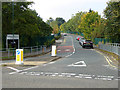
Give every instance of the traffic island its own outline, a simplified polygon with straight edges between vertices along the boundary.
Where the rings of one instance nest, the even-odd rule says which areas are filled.
[[[13,62],[0,65],[3,66],[8,66],[17,67],[21,67],[34,66],[45,64],[49,63],[50,62],[55,61],[61,58],[62,57],[47,57],[45,58],[36,59],[35,61],[35,59],[24,61],[24,64],[18,65],[20,64],[16,65],[18,64],[15,64],[15,62]]]

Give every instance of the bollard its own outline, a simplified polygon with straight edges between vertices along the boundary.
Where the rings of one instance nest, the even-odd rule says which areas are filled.
[[[44,46],[42,46],[42,54],[44,51]]]
[[[51,56],[56,56],[57,54],[56,45],[52,45],[52,51]]]
[[[23,64],[23,49],[16,49],[16,63],[14,64],[21,65]]]
[[[8,57],[10,57],[10,50],[8,48]]]

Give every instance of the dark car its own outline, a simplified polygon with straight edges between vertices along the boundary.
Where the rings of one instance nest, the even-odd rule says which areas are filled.
[[[90,47],[93,48],[93,42],[90,40],[82,40],[81,46],[84,48],[86,47]]]

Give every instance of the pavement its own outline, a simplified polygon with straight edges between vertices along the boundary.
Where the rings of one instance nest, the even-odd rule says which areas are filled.
[[[51,51],[46,53],[45,52],[42,56],[42,53],[41,55],[37,55],[35,56],[34,54],[34,57],[29,56],[31,57],[28,56],[27,58],[24,58],[24,63],[20,66],[23,66],[21,67],[26,66],[39,65],[48,63],[59,59],[63,57],[57,56],[51,56]],[[5,66],[19,66],[21,65],[17,65],[15,64],[16,60],[14,59],[12,60],[3,60],[1,64],[0,65]],[[58,41],[54,44],[57,46],[57,50],[59,46],[64,40],[64,37],[62,36],[59,40],[55,40]],[[59,43],[59,41],[60,41],[60,42]]]

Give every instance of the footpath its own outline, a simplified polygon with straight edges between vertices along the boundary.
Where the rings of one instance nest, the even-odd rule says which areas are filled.
[[[60,59],[62,57],[56,56],[52,57],[51,54],[51,50],[48,51],[48,52],[42,55],[37,55],[33,57],[29,56],[31,57],[24,58],[24,60],[22,61],[24,61],[23,65],[17,65],[15,64],[16,60],[15,59],[11,60],[7,60],[1,61],[1,64],[0,65],[3,66],[34,66],[44,64],[46,64],[53,61]],[[58,42],[54,44],[57,45],[55,46],[59,46],[62,42]],[[59,41],[63,41],[64,38],[62,36],[59,40]]]

